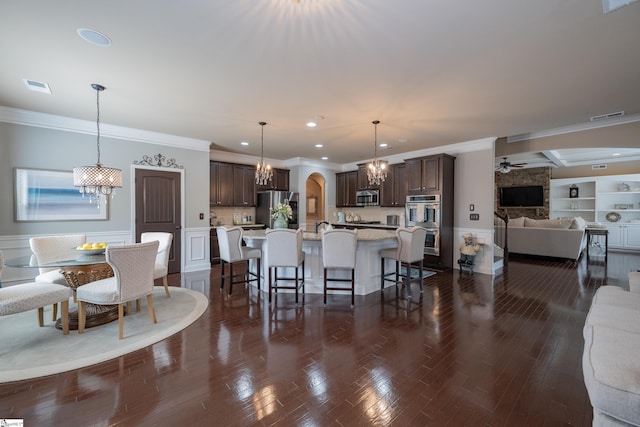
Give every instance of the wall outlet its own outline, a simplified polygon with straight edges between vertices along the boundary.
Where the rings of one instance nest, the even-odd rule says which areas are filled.
[[[474,213],[470,214],[470,220],[473,221],[478,221],[479,219],[479,214],[472,214]]]

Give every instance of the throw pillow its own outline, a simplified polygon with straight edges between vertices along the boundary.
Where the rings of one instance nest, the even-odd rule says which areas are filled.
[[[510,219],[508,225],[511,227],[524,227],[525,225],[525,217],[521,216],[521,217]]]
[[[573,229],[577,229],[584,230],[586,227],[586,222],[582,217],[578,216],[574,218],[573,217],[572,225],[568,228]]]

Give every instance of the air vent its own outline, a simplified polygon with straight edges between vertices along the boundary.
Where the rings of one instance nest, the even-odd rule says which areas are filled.
[[[624,116],[626,112],[622,111],[618,111],[620,112],[616,112],[597,116],[590,117],[590,122],[608,119],[618,117]]]
[[[29,90],[35,91],[43,93],[51,94],[51,90],[48,84],[46,83],[36,81],[28,79],[23,79],[23,81]]]
[[[607,169],[607,165],[605,164],[598,164],[596,165],[592,165],[592,170],[596,170]]]

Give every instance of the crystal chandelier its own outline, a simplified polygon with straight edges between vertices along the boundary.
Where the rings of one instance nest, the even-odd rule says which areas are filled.
[[[368,179],[369,185],[379,185],[386,180],[387,172],[387,162],[383,161],[377,159],[377,126],[380,122],[378,119],[372,122],[375,128],[374,147],[374,158],[372,162],[368,165],[367,172]]]
[[[264,162],[264,126],[268,123],[264,122],[258,122],[261,127],[261,157],[260,161],[257,165],[255,176],[256,184],[261,185],[266,185],[268,181],[271,181],[272,179],[273,172],[270,165]]]
[[[99,205],[100,195],[109,195],[113,196],[115,193],[114,188],[122,188],[122,172],[120,169],[105,167],[100,163],[100,110],[99,95],[106,87],[95,83],[90,86],[96,90],[97,98],[97,162],[95,166],[84,166],[74,167],[73,174],[74,186],[79,188],[80,193],[88,195],[91,198],[95,196]]]

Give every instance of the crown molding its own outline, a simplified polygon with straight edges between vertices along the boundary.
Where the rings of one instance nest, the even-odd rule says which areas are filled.
[[[96,132],[96,122],[43,113],[0,106],[0,122],[51,129],[55,130],[94,135]],[[209,151],[210,142],[206,141],[149,131],[100,123],[100,128],[102,137],[160,145],[200,151]]]
[[[526,133],[507,137],[507,143],[512,143],[529,140],[553,136],[601,128],[625,124],[640,121],[640,114],[635,114],[633,115],[625,116],[599,121],[583,123],[536,132]]]

